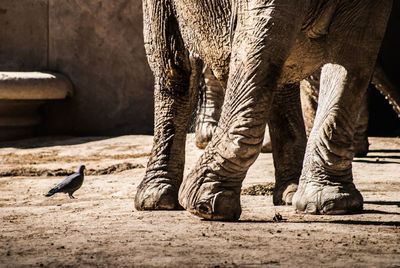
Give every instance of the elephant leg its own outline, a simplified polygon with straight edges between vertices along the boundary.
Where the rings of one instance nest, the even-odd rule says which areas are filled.
[[[278,205],[291,204],[294,193],[296,192],[301,172],[306,143],[306,138],[303,118],[301,109],[299,84],[286,85],[275,95],[268,124],[271,138],[275,170],[275,178],[276,180],[273,201],[274,205]]]
[[[319,84],[320,70],[311,76],[305,79],[300,82],[300,89],[301,103],[306,131],[307,137],[309,136],[312,128],[314,124],[315,115],[318,106]],[[368,112],[368,94],[369,93],[365,94],[360,107],[360,114],[357,120],[357,125],[356,130],[354,136],[354,148],[355,156],[363,156],[367,155],[369,146],[367,132],[369,115]]]
[[[318,106],[319,84],[320,70],[311,76],[305,79],[300,82],[300,91],[302,107],[303,116],[305,123],[306,134],[308,138],[310,133],[313,126],[316,112]],[[368,142],[367,131],[369,115],[368,104],[368,94],[369,93],[365,94],[361,103],[360,110],[360,114],[356,123],[357,125],[354,137],[354,144],[355,156],[365,156],[368,152],[369,143]]]
[[[195,142],[197,147],[203,150],[211,139],[216,127],[217,127],[221,112],[223,100],[224,100],[224,88],[212,73],[208,67],[205,67],[203,73],[204,77],[204,81],[203,90],[201,97],[201,106],[199,112],[197,116],[195,134]]]
[[[147,0],[144,3],[144,35],[148,60],[155,77],[155,86],[154,90],[155,106],[154,140],[145,175],[137,190],[135,198],[135,207],[139,210],[180,209],[178,201],[178,190],[182,181],[185,156],[185,144],[186,136],[194,106],[201,70],[201,62],[195,58],[190,58],[178,30],[178,25],[168,5],[161,9],[154,6],[155,1]]]
[[[354,125],[357,119],[359,106],[362,95],[362,88],[368,86],[368,78],[361,79],[355,72],[351,72],[342,65],[336,64],[327,64],[322,68],[320,92],[316,118],[308,140],[303,169],[298,190],[293,197],[293,203],[299,211],[315,214],[320,213],[343,213],[355,211],[362,209],[363,198],[353,183],[351,162],[354,154],[353,147]],[[353,104],[347,103],[346,98],[353,100]],[[358,90],[350,90],[356,86]]]
[[[368,96],[368,89],[367,91],[364,95],[361,102],[359,115],[356,123],[356,127],[354,137],[354,148],[355,156],[358,157],[366,156],[368,152],[369,146],[368,137],[367,133],[369,117]]]
[[[241,215],[240,195],[241,185],[249,167],[256,159],[260,152],[268,115],[268,108],[272,102],[273,91],[277,89],[277,83],[290,50],[300,29],[302,20],[301,14],[306,12],[303,3],[292,3],[295,1],[283,1],[252,0],[245,2],[233,2],[238,5],[232,9],[238,12],[234,16],[237,23],[234,32],[229,73],[225,98],[218,126],[210,143],[205,150],[194,168],[184,180],[179,191],[179,203],[190,212],[203,218],[217,220],[237,220]]]
[[[326,61],[321,72],[318,107],[314,124],[308,142],[299,187],[293,198],[293,203],[298,211],[314,214],[320,213],[329,214],[341,214],[362,210],[363,204],[362,196],[353,183],[352,164],[354,153],[353,143],[356,121],[359,115],[360,106],[371,77],[381,41],[383,37],[391,5],[390,1],[362,1],[363,5],[355,5],[353,10],[348,10],[337,14],[330,27],[330,32],[327,38],[327,48]],[[347,26],[342,26],[345,20]]]
[[[220,118],[222,106],[224,98],[225,93],[224,88],[218,80],[217,80],[208,67],[205,67],[203,71],[204,78],[203,93],[201,97],[201,103],[199,111],[196,119],[195,140],[196,146],[200,149],[204,149],[207,145],[211,139]],[[272,152],[271,142],[268,125],[267,124],[265,131],[261,152],[266,153]]]
[[[311,76],[305,79],[300,82],[300,93],[302,109],[303,119],[304,117],[306,136],[308,137],[314,124],[315,115],[318,106],[319,84],[320,70]]]

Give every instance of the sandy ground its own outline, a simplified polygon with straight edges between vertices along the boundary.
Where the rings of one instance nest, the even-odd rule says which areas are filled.
[[[297,214],[292,207],[284,206],[273,207],[271,196],[255,195],[242,195],[243,212],[239,222],[214,222],[201,220],[185,211],[138,212],[134,209],[133,198],[143,175],[152,140],[151,136],[124,136],[113,138],[98,137],[84,138],[58,137],[27,140],[11,144],[0,144],[0,262],[0,267],[31,266],[73,267],[80,266],[179,267],[185,266],[216,267],[272,267],[276,266],[289,267],[400,267],[400,138],[371,138],[371,151],[367,157],[354,159],[354,180],[365,199],[364,212],[356,215],[324,216]],[[70,199],[64,194],[57,194],[49,199],[42,195],[63,179],[65,174],[77,168],[84,163],[88,170],[83,187],[74,194],[77,199]],[[251,168],[244,182],[244,188],[260,183],[273,182],[272,154],[262,154]],[[186,173],[202,152],[193,146],[193,136],[189,136]],[[272,220],[278,212],[283,217],[282,221]]]

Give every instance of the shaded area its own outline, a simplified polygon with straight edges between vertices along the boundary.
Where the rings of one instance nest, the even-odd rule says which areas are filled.
[[[399,51],[400,43],[400,1],[393,1],[393,6],[390,18],[389,18],[387,30],[378,56],[378,62],[382,67],[388,77],[395,86],[400,90],[400,79],[398,66],[400,59],[400,49]],[[371,86],[370,89],[369,103],[370,107],[369,111],[370,117],[368,129],[368,136],[393,137],[400,136],[400,120],[397,115],[384,97],[376,89]]]
[[[64,169],[57,169],[53,170],[45,169],[37,169],[29,167],[21,167],[23,168],[18,168],[7,171],[0,171],[0,177],[5,177],[28,176],[68,176],[75,173],[76,171]],[[112,165],[106,168],[98,169],[88,169],[85,171],[85,175],[105,175],[117,173],[128,170],[139,168],[144,168],[144,166],[140,164],[123,163]]]
[[[387,137],[396,137],[400,136],[400,120],[398,116],[381,93],[371,86],[369,90],[369,105],[370,109],[369,115],[368,136]],[[400,90],[400,86],[396,85],[399,91]]]
[[[382,205],[387,205],[391,206],[394,205],[400,207],[400,201],[364,201],[364,204]]]
[[[241,194],[244,195],[264,195],[262,196],[268,195],[272,195],[273,193],[275,184],[273,183],[268,183],[264,184],[256,184],[242,189]]]
[[[327,222],[321,221],[313,221],[309,223],[328,223],[354,225],[364,225],[371,226],[369,225],[378,226],[396,226],[396,227],[400,226],[400,221],[386,221],[388,222],[380,221],[373,221],[355,220],[335,220],[331,221],[325,221]]]
[[[371,158],[384,159],[388,158],[393,159],[400,159],[400,155],[384,155],[386,156],[378,155],[373,155],[369,154],[366,156],[361,157],[364,158]]]
[[[395,212],[391,212],[371,209],[366,209],[368,210],[364,210],[359,213],[362,214],[374,214],[391,215],[400,215],[400,213]]]
[[[90,142],[104,140],[114,138],[110,136],[91,136],[85,137],[63,136],[41,136],[43,137],[38,137],[13,141],[4,142],[0,142],[0,148],[8,148],[29,149],[45,147],[61,146],[70,145],[76,145],[85,143]]]
[[[400,162],[390,161],[382,160],[378,158],[374,160],[362,159],[358,158],[360,159],[353,159],[353,162],[365,163],[376,164],[400,164]]]
[[[353,225],[376,226],[392,226],[396,227],[400,226],[400,221],[384,221],[350,220],[325,220],[327,221],[315,220],[310,221],[306,220],[283,220],[278,222],[273,219],[270,220],[266,219],[262,219],[252,218],[250,219],[246,219],[240,220],[236,223],[238,224],[243,223],[241,224],[248,223],[268,223],[291,224],[316,224],[314,223],[321,224],[338,224]]]
[[[369,150],[369,153],[400,153],[400,150],[392,149],[381,149],[377,150]]]
[[[25,165],[33,165],[50,163],[55,161],[59,162],[68,163],[83,163],[91,161],[97,161],[98,159],[107,160],[105,159],[120,160],[125,160],[144,157],[148,157],[150,153],[143,153],[121,154],[107,154],[95,152],[95,153],[85,156],[80,157],[68,155],[64,156],[59,156],[59,151],[52,151],[45,154],[30,153],[22,154],[10,153],[0,156],[0,159],[3,161],[2,164],[15,165],[20,165],[22,162]]]
[[[352,225],[356,225],[375,226],[396,226],[396,227],[400,226],[400,221],[378,221],[358,220],[330,220],[324,221],[314,220],[312,221],[290,221],[290,223],[322,223],[327,224],[325,223],[332,224],[337,224]]]

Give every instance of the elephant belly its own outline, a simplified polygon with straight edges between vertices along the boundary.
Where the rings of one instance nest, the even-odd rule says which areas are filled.
[[[323,50],[324,43],[323,39],[314,39],[307,36],[305,32],[300,32],[293,47],[289,56],[285,63],[282,74],[280,80],[280,84],[289,84],[297,82],[311,75],[316,70],[321,67],[323,61],[324,53],[324,48]]]
[[[191,54],[200,58],[210,67],[218,80],[222,81],[226,81],[228,76],[231,50],[230,37],[231,4],[229,0],[212,1],[208,0],[197,1],[189,0],[174,0],[174,7],[179,25],[179,29],[185,44]],[[280,82],[284,84],[293,83],[303,79],[311,74],[320,67],[323,56],[323,38],[310,38],[307,33],[302,31],[299,34],[283,69]]]

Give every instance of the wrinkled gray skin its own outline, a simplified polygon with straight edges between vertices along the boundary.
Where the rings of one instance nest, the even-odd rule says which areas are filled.
[[[209,68],[205,67],[203,71],[204,80],[202,92],[200,108],[197,115],[196,123],[195,138],[196,146],[201,149],[205,148],[211,139],[214,132],[217,127],[221,112],[225,90],[217,80]],[[318,70],[315,74],[303,80],[299,84],[302,108],[302,114],[296,114],[294,118],[299,118],[303,116],[305,123],[306,136],[308,137],[312,128],[318,104],[319,82],[319,77],[320,73]],[[354,145],[355,156],[366,155],[368,151],[368,138],[366,133],[368,124],[368,117],[367,96],[366,94],[361,104],[360,114],[358,118],[354,136]],[[291,204],[292,200],[292,196],[297,189],[298,181],[292,180],[290,190],[284,187],[280,192],[278,188],[275,192],[273,200],[275,205],[287,204]],[[272,152],[271,142],[268,124],[267,124],[264,136],[261,152]],[[304,131],[304,126],[299,129],[291,129],[295,135],[300,136]],[[281,198],[285,195],[285,199]],[[294,124],[294,127],[299,126]],[[282,190],[286,191],[284,194]]]
[[[303,80],[300,82],[302,110],[307,136],[310,134],[314,121],[318,104],[319,86],[319,77],[320,73],[318,72],[308,78]],[[356,123],[356,127],[353,140],[354,142],[354,148],[355,156],[365,156],[368,152],[368,148],[369,146],[367,132],[369,116],[368,99],[368,92],[366,92],[359,108],[359,115]],[[388,78],[379,64],[377,64],[374,73],[372,77],[371,82],[385,97],[394,110],[400,118],[400,91]]]
[[[210,69],[206,67],[203,71],[204,80],[200,105],[197,115],[196,122],[196,146],[201,149],[204,149],[210,140],[219,120],[225,91],[212,73]],[[300,93],[302,109],[302,113],[305,124],[306,136],[308,137],[311,131],[314,121],[318,104],[319,86],[319,81],[320,71],[314,72],[314,74],[300,82]],[[360,113],[356,123],[356,127],[354,137],[354,148],[355,156],[365,156],[368,152],[369,145],[367,132],[369,116],[368,101],[368,91],[360,106]],[[392,106],[400,118],[400,93],[396,86],[391,82],[384,72],[381,66],[377,64],[371,82],[385,97]],[[268,153],[272,152],[271,142],[270,138],[268,125],[267,124],[261,152]]]
[[[305,123],[306,132],[307,138],[311,132],[313,125],[318,105],[319,87],[319,72],[300,82],[300,91],[302,107],[302,112]],[[355,131],[353,139],[353,148],[355,156],[365,156],[368,152],[369,145],[367,133],[368,123],[369,118],[368,101],[368,92],[366,92],[360,104],[359,109],[359,114],[357,119],[355,123],[356,124]]]
[[[276,187],[282,194],[282,202],[293,196],[293,203],[297,210],[308,213],[345,213],[362,210],[363,198],[353,183],[351,162],[354,154],[352,146],[357,112],[369,82],[392,4],[390,0],[338,0],[319,1],[311,0],[232,0],[143,0],[145,49],[155,77],[155,126],[153,147],[145,177],[137,189],[135,203],[136,209],[175,209],[181,206],[190,212],[203,218],[218,220],[237,220],[241,215],[240,194],[241,186],[248,169],[260,153],[267,121],[269,122],[276,174]],[[193,111],[202,69],[202,62],[209,66],[226,91],[220,119],[213,137],[195,166],[187,177],[183,179],[185,137]],[[321,67],[320,89],[317,115],[305,149],[306,135],[298,131],[304,124],[303,119],[295,116],[301,112],[298,82],[310,75]],[[300,182],[295,195],[293,190],[300,175]]]

